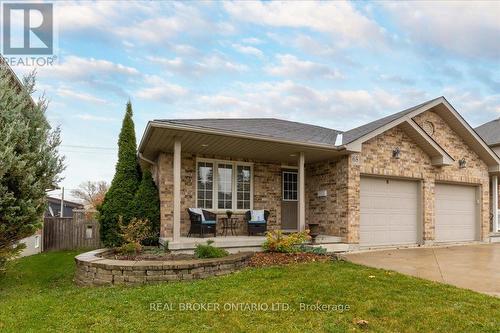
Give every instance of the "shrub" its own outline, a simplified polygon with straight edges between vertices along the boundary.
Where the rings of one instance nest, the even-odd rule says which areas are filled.
[[[292,253],[298,252],[298,246],[310,239],[309,232],[308,230],[301,232],[293,233],[286,235],[280,230],[274,230],[266,233],[266,241],[262,246],[265,251],[269,252]]]
[[[157,245],[158,243],[160,231],[160,204],[158,190],[154,182],[150,170],[145,170],[142,176],[142,180],[135,195],[134,204],[134,217],[141,219],[148,219],[152,233],[152,236],[143,241],[143,245]]]
[[[47,101],[43,96],[36,100],[32,100],[31,96],[35,91],[35,76],[34,72],[25,77],[21,86],[6,65],[0,60],[0,273],[5,270],[8,260],[18,255],[25,246],[20,240],[33,235],[36,231],[42,227],[43,216],[46,205],[46,190],[51,189],[60,181],[60,174],[64,168],[63,162],[64,158],[59,155],[58,148],[61,141],[59,128],[52,128],[46,118]]]
[[[201,259],[208,258],[219,258],[227,256],[229,254],[226,250],[212,246],[213,241],[209,240],[206,244],[198,244],[194,252],[196,257]]]
[[[118,252],[123,253],[130,254],[135,252],[136,254],[142,252],[142,247],[141,243],[147,238],[151,237],[151,230],[149,226],[149,222],[144,219],[138,219],[134,218],[127,224],[124,223],[122,217],[119,217],[118,225],[120,230],[119,234],[123,242],[121,246],[117,248]]]
[[[320,255],[326,255],[327,251],[325,248],[319,247],[315,247],[307,245],[302,244],[298,246],[297,247],[297,252],[306,253],[310,253]]]
[[[120,230],[118,223],[120,215],[123,220],[122,222],[126,224],[134,217],[134,197],[139,185],[140,179],[140,169],[138,165],[136,153],[136,141],[134,125],[132,117],[132,107],[130,102],[127,102],[126,111],[118,141],[118,161],[116,165],[116,171],[110,187],[99,210],[99,221],[101,224],[101,239],[105,246],[111,247],[115,247],[122,244],[122,240],[119,234]]]

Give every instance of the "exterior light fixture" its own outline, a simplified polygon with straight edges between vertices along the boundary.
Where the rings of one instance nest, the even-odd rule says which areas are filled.
[[[292,157],[296,157],[298,155],[294,154],[291,154],[288,156]]]
[[[392,152],[392,157],[396,159],[400,159],[401,151],[399,147],[396,147]]]
[[[464,169],[462,168],[466,168],[467,164],[467,160],[466,162],[465,158],[463,158],[458,161],[459,163],[459,168]]]
[[[208,147],[208,144],[201,144],[201,147],[206,148],[204,147]]]

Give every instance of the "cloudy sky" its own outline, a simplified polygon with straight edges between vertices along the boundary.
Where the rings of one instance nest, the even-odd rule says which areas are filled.
[[[132,100],[138,142],[148,120],[163,118],[237,117],[274,117],[304,122],[345,130],[444,94],[473,127],[500,116],[500,2],[430,2],[285,2],[176,2],[62,1],[54,4],[58,33],[58,62],[56,66],[38,69],[39,88],[51,99],[48,116],[52,124],[61,126],[63,139],[62,153],[68,157],[63,186],[71,190],[84,180],[112,180],[116,161],[116,143],[126,101]],[[13,67],[20,76],[27,67]]]

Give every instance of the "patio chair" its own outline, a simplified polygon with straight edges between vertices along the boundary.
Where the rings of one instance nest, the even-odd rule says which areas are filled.
[[[254,235],[260,233],[265,233],[267,230],[267,223],[270,213],[268,210],[264,210],[264,219],[262,220],[252,220],[252,211],[250,210],[245,213],[245,220],[247,221],[248,235]]]
[[[189,238],[193,234],[199,234],[203,239],[206,233],[213,233],[216,238],[216,214],[208,211],[197,208],[187,208],[191,222],[189,231],[188,236]]]

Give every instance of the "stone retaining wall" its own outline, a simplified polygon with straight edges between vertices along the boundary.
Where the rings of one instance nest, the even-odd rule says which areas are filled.
[[[128,284],[127,285],[151,283],[162,281],[176,281],[200,279],[212,276],[218,276],[228,274],[247,266],[252,253],[243,253],[233,254],[223,258],[182,260],[174,261],[144,261],[118,260],[106,259],[102,257],[103,253],[109,251],[108,249],[101,249],[81,254],[75,257],[76,266],[76,272],[75,281],[78,285],[87,286]]]

